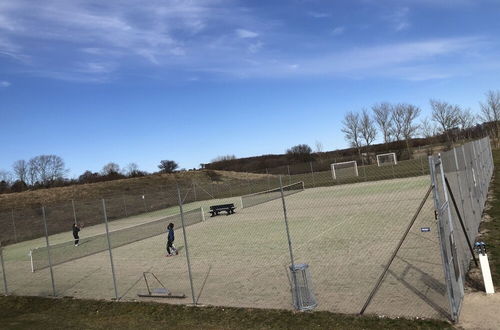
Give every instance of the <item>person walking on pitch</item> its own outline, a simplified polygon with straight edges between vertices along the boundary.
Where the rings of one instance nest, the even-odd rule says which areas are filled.
[[[174,228],[174,224],[170,222],[167,228],[168,232],[167,243],[166,250],[167,248],[167,257],[179,254],[173,243],[175,239]]]
[[[74,245],[77,246],[79,245],[79,233],[83,225],[80,225],[76,223],[73,223],[72,227],[74,240]]]

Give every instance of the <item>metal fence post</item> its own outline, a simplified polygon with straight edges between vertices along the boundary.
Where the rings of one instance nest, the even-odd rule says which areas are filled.
[[[298,291],[297,280],[295,270],[295,266],[293,253],[291,237],[290,236],[288,220],[287,213],[286,204],[284,196],[282,180],[282,176],[281,175],[279,176],[280,188],[281,198],[282,202],[284,218],[285,226],[287,237],[289,251],[291,264],[291,272],[294,284],[295,290],[296,299],[297,303],[301,300],[300,299]]]
[[[146,214],[147,212],[146,199],[145,201],[146,197],[145,190],[143,190],[142,201],[143,199],[144,208]]]
[[[431,180],[433,188],[433,196],[435,211],[437,215],[437,222],[441,256],[445,278],[446,287],[451,319],[456,322],[458,315],[458,309],[456,305],[456,299],[454,295],[454,284],[452,278],[449,252],[447,248],[447,243],[448,236],[446,233],[445,219],[443,219],[442,214],[443,213],[442,206],[443,204],[439,196],[438,181],[439,183],[438,174],[435,169],[440,169],[440,158],[437,163],[433,156],[429,156],[429,167]]]
[[[8,295],[8,287],[7,282],[6,271],[3,256],[3,248],[0,241],[0,266],[1,266],[4,288],[5,295]]]
[[[467,185],[469,196],[472,212],[473,215],[476,222],[476,223],[480,223],[480,219],[477,219],[477,213],[474,206],[474,200],[472,191],[473,179],[469,172],[470,172],[470,168],[467,164],[467,159],[464,145],[461,146],[464,161],[464,165],[466,177],[468,183]]]
[[[272,189],[271,188],[270,183],[270,179],[268,170],[266,167],[266,174],[268,186],[268,190]]]
[[[315,181],[313,167],[312,160],[310,163],[311,174],[312,176],[312,184],[314,188],[315,186]]]
[[[194,201],[197,201],[196,185],[196,183],[194,181],[192,183],[193,187]]]
[[[289,181],[290,186],[292,182],[291,180],[290,167],[291,166],[287,165],[288,175]]]
[[[14,210],[12,207],[11,211],[11,215],[12,219],[13,227],[15,242],[17,243],[18,241],[17,236],[17,232],[15,222],[14,214]]]
[[[45,208],[46,207],[42,206],[42,213],[44,225],[46,242],[48,257],[49,266],[50,270],[51,281],[53,292],[53,296],[56,296],[56,292],[55,285],[53,270],[51,256],[51,252],[49,240],[47,223],[46,218]]]
[[[462,214],[465,218],[466,217],[465,210],[465,201],[463,195],[462,186],[462,182],[461,177],[459,173],[460,170],[458,160],[456,149],[457,148],[453,148],[454,157],[455,161],[456,173],[456,177],[459,189],[459,193],[461,202]],[[467,234],[469,233],[469,228],[468,224],[466,224]]]
[[[127,207],[125,199],[125,195],[122,195],[122,197],[124,208],[125,216],[128,217]]]
[[[74,200],[73,199],[71,200],[72,204],[72,207],[74,219],[75,226],[77,223],[77,221],[76,212]]]
[[[108,219],[107,220],[106,206],[105,199],[102,199],[103,215],[104,216],[105,226],[107,241],[109,255],[113,281],[115,295],[115,299],[117,300],[119,299],[117,285],[114,265],[112,251],[111,243],[109,234]]]
[[[180,209],[181,221],[185,246],[187,263],[188,267],[188,275],[189,277],[192,296],[193,304],[196,305],[196,301],[192,276],[191,266],[187,238],[184,219],[182,202],[179,185],[177,183],[177,190],[179,206]]]

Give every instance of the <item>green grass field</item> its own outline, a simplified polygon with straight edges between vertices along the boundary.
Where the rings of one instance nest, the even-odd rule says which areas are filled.
[[[310,189],[285,197],[295,262],[309,264],[319,310],[346,313],[356,313],[360,310],[417,208],[430,184],[427,177],[414,177]],[[257,206],[237,210],[236,215],[211,217],[206,213],[206,221],[187,227],[186,232],[194,284],[194,300],[201,305],[266,308],[293,309],[288,268],[290,262],[281,200],[274,200]],[[434,225],[432,200],[428,200],[367,312],[393,316],[447,318],[447,303],[436,231]],[[176,244],[182,253],[174,257],[165,258],[165,234],[113,249],[113,255],[120,300],[145,300],[137,297],[137,293],[147,291],[141,273],[153,271],[171,292],[187,294],[186,299],[167,299],[170,304],[192,304],[192,299],[182,229],[176,232]],[[57,295],[96,299],[112,299],[114,294],[108,252],[103,252],[53,267]],[[11,292],[17,295],[52,295],[49,269],[31,273],[28,250],[45,245],[43,238],[7,246],[4,251],[7,280]],[[178,212],[178,207],[110,222],[110,229],[114,230],[145,222]],[[184,206],[188,210],[224,202],[233,202],[239,207],[239,197],[191,203]],[[81,237],[99,234],[105,230],[102,224],[83,229]],[[71,240],[71,233],[59,233],[50,237],[51,244]],[[420,227],[431,227],[431,233],[421,233]]]

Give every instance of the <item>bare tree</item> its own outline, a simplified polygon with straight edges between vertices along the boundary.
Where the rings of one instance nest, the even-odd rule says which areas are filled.
[[[403,140],[404,121],[405,113],[404,109],[401,105],[397,105],[393,107],[393,109],[391,117],[392,126],[390,135],[391,134],[397,142]]]
[[[323,143],[317,140],[315,142],[315,152],[317,153],[321,153],[325,150],[324,149]]]
[[[27,175],[29,185],[35,185],[38,180],[38,166],[37,162],[35,158],[31,158],[28,162],[28,177]]]
[[[357,149],[360,157],[361,155],[361,151],[360,149],[362,145],[361,142],[361,124],[359,114],[354,112],[350,111],[345,116],[342,122],[343,127],[341,130],[344,134],[345,138],[349,143],[353,147]]]
[[[12,184],[12,174],[9,172],[4,170],[0,170],[0,181],[2,181],[6,183],[8,185]]]
[[[450,141],[450,135],[449,133],[451,129],[457,127],[459,123],[460,109],[458,106],[450,104],[444,101],[434,100],[436,99],[431,99],[430,104],[432,108],[432,119],[440,126],[441,132],[446,134],[448,141]]]
[[[125,166],[125,168],[123,170],[125,175],[130,176],[139,171],[139,168],[137,164],[132,162]]]
[[[472,113],[470,109],[460,109],[459,113],[458,122],[460,128],[464,133],[464,137],[469,138],[471,133],[470,130],[475,126],[476,122],[476,116]]]
[[[67,171],[64,162],[62,158],[56,155],[41,155],[31,158],[27,164],[26,177],[30,184],[33,185],[37,183],[47,186],[57,180],[63,179]]]
[[[495,145],[498,147],[500,132],[500,90],[495,91],[491,90],[486,93],[486,103],[480,103],[481,111],[481,119],[486,122],[493,122],[494,127],[493,134],[495,141]]]
[[[428,139],[433,137],[438,134],[438,130],[436,126],[432,121],[427,118],[425,118],[421,121],[420,126],[420,135],[424,138]]]
[[[416,134],[419,128],[419,125],[415,124],[415,121],[420,114],[421,110],[416,106],[409,104],[399,103],[401,104],[396,105],[393,112],[394,126],[397,129],[396,134],[403,137],[407,146],[408,156],[411,157],[410,141]]]
[[[120,172],[120,166],[117,164],[113,162],[111,162],[102,167],[101,174],[104,175],[109,175],[116,174]]]
[[[29,168],[28,164],[29,163],[24,160],[19,160],[15,161],[12,167],[17,180],[21,181],[26,183],[28,178],[28,172]]]
[[[374,118],[376,123],[380,129],[383,135],[384,143],[387,147],[387,143],[391,142],[391,137],[393,130],[393,123],[392,116],[393,108],[391,104],[387,102],[382,103],[373,105],[372,110],[374,114]]]
[[[161,160],[159,165],[158,166],[162,173],[171,173],[175,171],[178,167],[178,165],[175,161],[171,160]]]
[[[363,109],[362,112],[360,120],[360,124],[361,128],[360,133],[365,142],[365,146],[370,146],[375,139],[376,138],[377,132],[374,121],[373,120],[370,116],[370,115],[366,109]]]

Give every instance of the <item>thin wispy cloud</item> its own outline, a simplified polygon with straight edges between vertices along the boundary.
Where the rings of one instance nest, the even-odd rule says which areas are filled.
[[[420,80],[445,78],[455,75],[457,67],[462,67],[463,63],[454,67],[449,65],[444,71],[440,65],[425,64],[425,71],[419,72],[416,68],[422,68],[424,63],[436,61],[442,58],[466,54],[470,50],[481,49],[487,45],[487,41],[478,37],[435,39],[423,41],[389,44],[378,46],[359,48],[335,52],[311,58],[287,58],[277,62],[276,60],[261,61],[259,66],[232,68],[228,69],[227,73],[238,70],[238,75],[244,73],[245,77],[255,76],[260,77],[283,77],[326,76],[352,78],[389,77],[407,80]]]
[[[322,12],[316,12],[312,11],[307,13],[308,15],[314,18],[326,18],[331,17],[331,14],[326,13]]]
[[[259,34],[255,32],[249,30],[243,29],[238,29],[237,28],[236,33],[239,38],[255,38],[259,36]]]
[[[386,19],[391,25],[394,30],[399,32],[409,28],[411,26],[409,18],[410,9],[407,7],[403,7],[401,8],[396,8],[391,14],[385,15],[384,14],[384,19]]]
[[[6,88],[12,85],[11,84],[11,83],[7,81],[0,81],[0,87],[2,88]]]
[[[344,33],[345,29],[345,27],[341,26],[337,27],[335,27],[332,31],[332,35],[336,36],[341,35]]]
[[[301,11],[289,21],[279,5],[271,12],[268,7],[259,9],[228,0],[210,0],[172,1],[152,0],[145,3],[139,0],[116,1],[82,0],[47,0],[43,3],[26,0],[7,0],[0,3],[0,60],[7,63],[6,67],[23,75],[33,75],[73,81],[106,82],[125,76],[128,71],[140,72],[142,77],[173,77],[172,72],[182,75],[183,81],[193,76],[203,79],[209,75],[228,78],[239,77],[300,77],[311,75],[359,77],[370,77],[390,73],[398,79],[408,79],[416,73],[402,68],[416,67],[427,61],[426,72],[439,71],[435,79],[455,74],[440,71],[439,60],[450,60],[447,56],[454,54],[452,61],[461,65],[481,60],[467,56],[472,48],[480,56],[492,55],[493,50],[485,47],[484,41],[488,38],[451,36],[438,39],[428,35],[420,36],[401,42],[394,32],[405,31],[411,27],[410,17],[413,12],[410,1],[405,1],[404,6],[391,6],[390,11],[380,8],[376,2],[367,2],[379,11],[367,10],[370,14],[369,19],[357,18],[373,28],[373,34],[385,33],[376,40],[384,40],[383,44],[367,45],[365,32],[361,35],[354,25],[349,27],[349,38],[332,38],[346,34],[346,28],[340,19],[322,20],[311,22],[311,18],[334,18],[334,12],[327,5],[324,11]],[[295,4],[289,4],[296,14]],[[303,24],[299,29],[296,19]],[[432,75],[422,74],[423,79]]]

